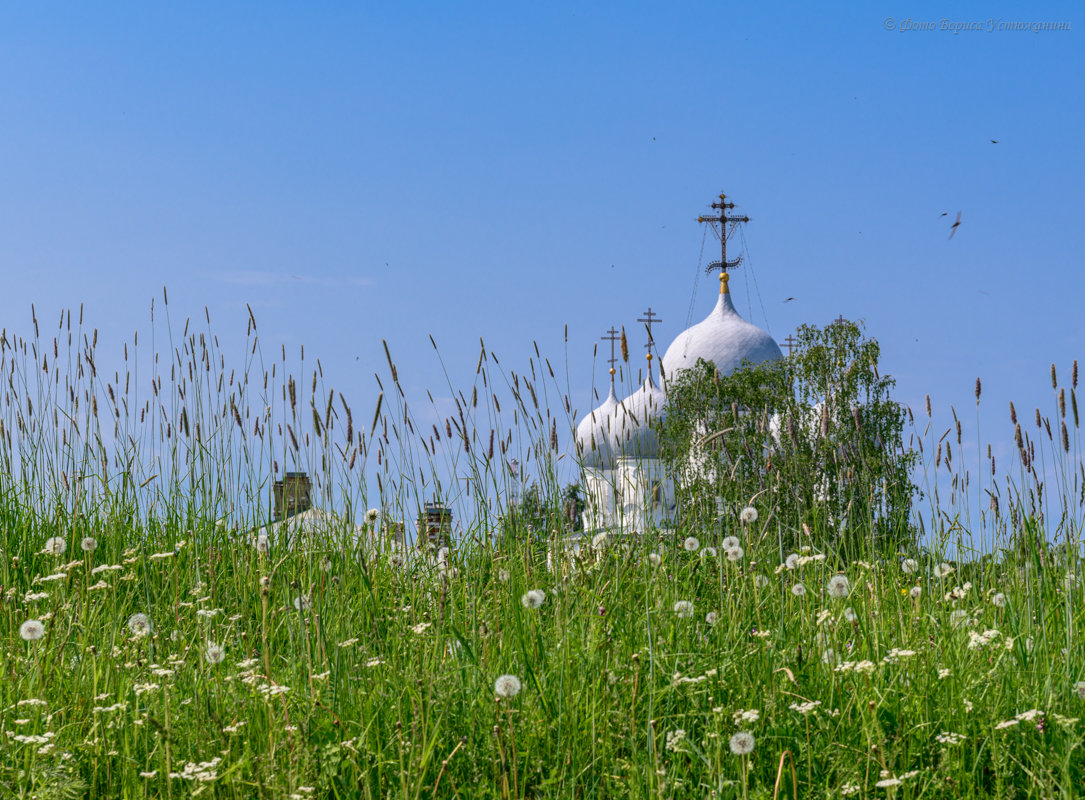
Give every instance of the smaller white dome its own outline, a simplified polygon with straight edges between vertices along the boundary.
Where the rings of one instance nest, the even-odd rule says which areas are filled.
[[[619,423],[618,427],[619,439],[617,455],[634,458],[657,458],[659,449],[657,432],[651,428],[651,420],[660,414],[666,402],[665,393],[655,384],[649,367],[648,375],[639,389],[620,403],[618,414]]]
[[[618,427],[618,413],[619,405],[612,382],[606,400],[582,419],[578,424],[575,437],[577,454],[585,468],[612,469],[615,458],[615,446]]]

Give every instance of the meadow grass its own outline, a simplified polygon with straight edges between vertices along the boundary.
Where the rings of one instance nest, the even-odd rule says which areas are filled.
[[[345,400],[323,385],[319,361],[310,382],[287,377],[286,359],[265,369],[251,319],[248,367],[235,377],[210,335],[189,334],[143,368],[155,386],[141,403],[137,379],[98,379],[91,335],[72,330],[70,314],[52,345],[4,337],[0,513],[0,665],[0,797],[220,797],[224,798],[613,797],[1073,797],[1085,793],[1085,653],[1079,555],[1081,509],[1074,374],[1068,434],[1020,438],[1022,458],[990,513],[1003,545],[983,558],[966,558],[960,496],[986,499],[979,477],[953,471],[948,498],[939,496],[939,475],[952,461],[937,444],[923,549],[845,562],[830,545],[779,552],[780,527],[816,543],[832,537],[776,516],[762,499],[730,498],[720,519],[703,526],[571,540],[561,531],[527,531],[508,513],[507,460],[516,454],[552,466],[554,420],[571,426],[572,409],[534,361],[530,377],[499,373],[484,347],[470,394],[458,392],[454,414],[430,433],[407,408],[393,362],[370,426],[355,421]],[[253,530],[268,520],[268,478],[280,464],[310,468],[325,502],[347,507],[341,525],[263,547]],[[386,525],[453,473],[471,477],[476,510],[448,549],[406,549],[386,534]],[[374,513],[359,529],[348,519],[367,504],[367,473],[382,476]],[[1053,464],[1055,484],[1045,495],[1039,467]],[[512,396],[502,412],[494,382]]]

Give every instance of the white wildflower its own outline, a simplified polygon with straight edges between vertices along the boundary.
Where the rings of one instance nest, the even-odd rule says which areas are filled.
[[[935,740],[942,744],[949,746],[953,746],[958,744],[965,740],[965,735],[952,732],[941,732],[935,736]]]
[[[803,715],[808,715],[817,709],[821,705],[821,701],[814,700],[801,703],[793,703],[789,705],[789,708]]]
[[[757,722],[760,718],[760,711],[756,709],[742,710],[741,709],[733,712],[732,717],[736,726],[742,722],[746,722],[750,723]]]
[[[683,729],[677,729],[673,731],[669,731],[666,735],[665,749],[669,751],[676,752],[680,749],[681,743],[686,737],[686,731]]]
[[[998,630],[991,629],[980,633],[973,631],[969,631],[969,638],[968,649],[979,649],[989,644],[1001,634]]]

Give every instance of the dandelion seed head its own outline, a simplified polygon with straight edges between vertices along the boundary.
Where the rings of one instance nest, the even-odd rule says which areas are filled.
[[[991,597],[991,601],[993,605],[999,608],[1002,608],[1006,606],[1006,597],[1004,593],[998,592]]]
[[[832,597],[839,599],[846,598],[850,592],[850,584],[848,579],[845,575],[837,574],[832,577],[828,582],[827,587],[828,594]]]
[[[371,524],[375,523],[379,515],[379,510],[375,508],[371,508],[366,511],[365,518],[366,523]]]
[[[744,524],[749,525],[755,523],[758,518],[758,514],[757,509],[751,506],[747,506],[740,512],[740,521]]]
[[[20,635],[23,640],[28,641],[34,641],[39,640],[45,636],[45,627],[38,619],[28,619],[21,624],[20,629]]]
[[[213,665],[221,663],[225,657],[225,649],[221,645],[208,641],[206,645],[205,656],[208,662]]]
[[[84,552],[93,552],[98,547],[98,543],[97,539],[91,536],[82,537],[80,544],[81,548]]]
[[[503,583],[507,583],[510,577],[508,570],[502,568],[498,570],[497,576],[499,580]]]
[[[785,558],[784,565],[787,570],[795,570],[799,565],[800,556],[796,553],[791,553]]]
[[[494,690],[497,697],[502,698],[512,698],[516,696],[520,693],[522,687],[521,682],[517,676],[509,674],[504,674],[497,678],[494,685]]]
[[[305,612],[311,610],[311,600],[308,594],[300,594],[294,599],[293,603],[296,611],[301,612]]]
[[[683,543],[683,548],[688,552],[697,552],[700,548],[700,542],[695,536],[688,536]]]
[[[700,550],[700,554],[702,558],[718,558],[718,552],[716,548],[711,546],[706,546]]]
[[[745,554],[743,548],[739,546],[727,549],[726,553],[727,559],[732,562],[738,562],[743,560]]]
[[[738,537],[731,535],[724,537],[720,544],[721,549],[725,551],[735,547],[739,547],[741,543]]]
[[[674,603],[673,610],[679,618],[688,618],[692,616],[694,608],[692,601],[680,600]]]
[[[150,635],[154,629],[148,615],[141,613],[137,613],[130,616],[127,622],[127,626],[132,635],[138,638]]]
[[[649,554],[648,559],[651,566],[655,567],[659,567],[662,562],[662,555],[656,552],[654,552]]]
[[[269,537],[265,534],[260,534],[255,539],[254,546],[258,553],[263,554],[267,554],[270,549],[270,542]]]
[[[729,742],[729,746],[732,753],[736,755],[747,755],[752,752],[755,746],[755,739],[751,732],[743,731],[739,731],[731,736]]]
[[[919,586],[913,586],[909,591],[909,596],[913,599],[919,599],[922,594],[922,588]]]
[[[530,609],[537,609],[545,602],[546,594],[544,590],[540,589],[533,589],[521,596],[521,602],[524,607]]]
[[[1078,681],[1073,685],[1074,692],[1079,699],[1085,700],[1085,681]]]
[[[795,583],[791,588],[791,592],[793,596],[802,598],[801,597],[805,596],[807,590],[805,586],[801,583]]]
[[[918,563],[915,559],[907,558],[903,560],[901,567],[902,573],[908,574],[915,573],[918,569]]]
[[[855,623],[859,617],[853,607],[849,607],[844,610],[843,615],[846,621],[850,623]]]
[[[710,626],[714,626],[718,620],[718,612],[714,611],[711,611],[706,614],[705,622]]]
[[[42,552],[45,554],[49,554],[57,556],[61,555],[67,550],[67,542],[63,537],[57,536],[49,538],[46,542]]]

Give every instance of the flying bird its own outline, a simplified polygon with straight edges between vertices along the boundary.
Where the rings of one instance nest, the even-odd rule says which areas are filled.
[[[943,217],[948,215],[948,212],[942,212],[942,214],[940,214],[940,217]]]
[[[789,297],[783,301],[785,303],[797,300],[797,298],[792,296],[790,297]]]
[[[992,139],[989,141],[993,144],[998,144],[1000,140],[996,140]]]
[[[948,239],[952,239],[961,223],[962,212],[959,211],[957,214],[956,220],[951,227],[951,232]]]

